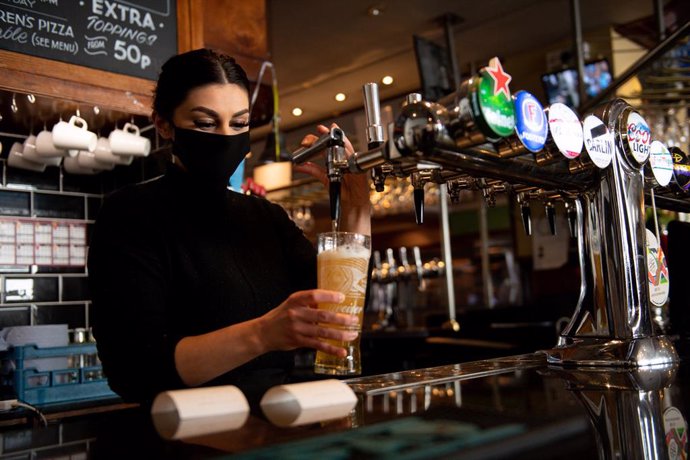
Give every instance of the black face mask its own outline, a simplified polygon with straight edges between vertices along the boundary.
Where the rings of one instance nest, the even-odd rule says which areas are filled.
[[[249,132],[233,135],[224,135],[174,127],[173,152],[182,162],[193,179],[203,185],[215,189],[226,189],[230,177],[250,150],[250,139]]]

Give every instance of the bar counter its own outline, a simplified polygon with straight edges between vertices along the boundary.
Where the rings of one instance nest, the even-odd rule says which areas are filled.
[[[132,405],[113,405],[107,410],[63,412],[45,427],[28,423],[0,428],[0,458],[225,458],[305,458],[334,459],[361,458],[466,458],[569,459],[620,458],[624,459],[687,458],[687,433],[685,419],[690,411],[690,347],[687,341],[675,341],[681,360],[680,365],[628,370],[598,370],[553,368],[546,365],[545,355],[541,352],[473,362],[350,379],[346,381],[358,396],[358,403],[348,417],[299,427],[279,428],[268,422],[256,407],[241,429],[173,441],[164,440],[157,434],[147,409]]]

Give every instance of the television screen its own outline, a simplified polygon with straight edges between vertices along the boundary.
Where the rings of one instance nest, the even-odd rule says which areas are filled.
[[[559,101],[574,109],[578,108],[580,104],[578,88],[579,88],[578,73],[576,69],[568,68],[562,70],[542,75],[542,81],[546,94],[549,105]],[[585,87],[585,93],[589,99],[597,95],[611,83],[612,78],[607,60],[598,60],[585,64],[585,71],[584,79]]]
[[[415,53],[420,77],[422,94],[424,99],[430,101],[436,101],[455,90],[453,81],[452,66],[446,48],[436,43],[418,36],[413,36]]]

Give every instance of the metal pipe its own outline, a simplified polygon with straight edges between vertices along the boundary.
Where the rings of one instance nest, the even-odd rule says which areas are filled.
[[[586,95],[584,80],[585,71],[584,56],[583,49],[584,45],[582,37],[582,30],[580,6],[579,0],[571,0],[571,18],[572,20],[574,48],[578,73],[578,93],[580,102],[577,106],[581,106],[585,101]]]
[[[458,65],[456,53],[455,49],[454,36],[452,28],[453,17],[450,13],[446,13],[444,17],[445,35],[447,45],[447,49],[452,71],[453,75],[453,82],[454,86],[452,90],[456,91],[459,89],[461,80]]]
[[[452,260],[450,229],[448,211],[447,184],[442,184],[439,186],[441,222],[441,238],[442,242],[443,256],[445,263],[445,276],[447,293],[449,322],[452,330],[459,330],[459,325],[456,320],[455,295],[454,291],[453,268],[453,258]]]
[[[654,0],[655,17],[657,28],[659,42],[663,41],[666,37],[666,33],[664,15],[664,9],[663,0]]]
[[[383,129],[381,121],[378,87],[377,83],[366,83],[363,87],[364,105],[367,128],[367,140],[368,148],[371,149],[379,145],[384,142]]]
[[[489,254],[489,235],[488,228],[487,205],[486,201],[480,197],[479,218],[480,240],[481,271],[482,273],[482,282],[484,303],[487,308],[494,308],[493,291],[493,284],[491,276]]]
[[[591,171],[575,174],[571,174],[565,162],[561,162],[541,167],[537,166],[532,160],[519,157],[510,159],[499,159],[491,156],[481,149],[476,148],[459,151],[450,150],[445,149],[434,149],[433,154],[429,159],[442,165],[446,168],[469,174],[493,178],[546,188],[552,188],[563,190],[583,191],[590,187],[593,181],[594,175]]]
[[[387,161],[384,154],[386,145],[385,144],[364,152],[357,152],[348,158],[348,168],[350,172],[357,173],[361,173],[383,164]]]

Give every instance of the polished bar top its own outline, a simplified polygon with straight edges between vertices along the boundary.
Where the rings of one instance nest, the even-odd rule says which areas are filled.
[[[660,368],[579,370],[548,367],[543,353],[537,353],[346,380],[358,397],[358,404],[348,417],[299,427],[279,428],[268,422],[256,407],[241,429],[174,441],[163,440],[156,432],[148,412],[137,407],[66,418],[50,422],[48,427],[10,427],[0,430],[0,458],[51,457],[82,454],[96,458],[221,458],[231,455],[246,458],[445,458],[457,456],[464,458],[574,459],[605,458],[645,459],[650,458],[687,458],[687,432],[683,426],[690,410],[690,368],[688,346],[677,344],[682,359],[680,365]]]

